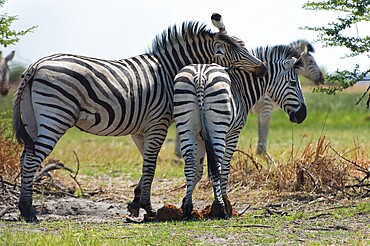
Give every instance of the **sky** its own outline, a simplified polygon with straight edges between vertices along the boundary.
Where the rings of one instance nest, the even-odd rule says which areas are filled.
[[[342,59],[350,51],[340,47],[323,47],[321,42],[312,42],[318,37],[316,32],[299,29],[305,26],[322,26],[336,19],[338,12],[316,11],[303,10],[302,6],[307,0],[261,0],[257,1],[239,0],[188,0],[184,1],[168,0],[61,0],[7,0],[1,9],[1,13],[17,16],[18,20],[14,22],[11,28],[18,31],[34,26],[38,26],[33,32],[23,36],[17,44],[0,48],[4,55],[8,54],[12,49],[16,51],[15,61],[25,64],[30,64],[45,56],[61,52],[96,57],[104,59],[123,59],[144,53],[150,46],[155,36],[174,24],[180,24],[184,21],[198,21],[206,24],[210,29],[217,30],[213,26],[210,18],[213,13],[218,13],[222,15],[228,33],[244,40],[247,47],[251,49],[258,46],[265,45],[287,44],[298,39],[305,39],[313,43],[315,49],[314,56],[319,66],[333,73],[337,69],[345,69],[352,70],[357,63],[363,71],[369,67],[369,57],[364,56]],[[370,35],[370,23],[358,26],[356,31],[361,36]]]

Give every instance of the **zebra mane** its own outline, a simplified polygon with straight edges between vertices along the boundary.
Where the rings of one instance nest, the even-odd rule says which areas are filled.
[[[287,59],[290,59],[294,57],[298,59],[301,55],[298,50],[289,45],[274,45],[276,46],[271,46],[259,47],[253,52],[258,58],[265,62],[276,62]],[[299,67],[303,67],[303,64],[302,59],[299,59],[295,65],[294,67],[298,68]]]
[[[206,27],[206,24],[192,21],[184,21],[180,27],[176,25],[171,26],[166,30],[156,36],[152,42],[152,47],[146,52],[150,53],[154,53],[161,50],[166,49],[171,46],[175,43],[184,42],[184,41],[193,39],[200,36],[204,38],[207,37],[216,38],[234,47],[242,47],[236,38],[232,37],[227,34],[220,33],[216,33]]]

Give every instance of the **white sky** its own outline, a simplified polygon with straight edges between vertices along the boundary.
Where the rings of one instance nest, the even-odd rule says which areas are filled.
[[[189,20],[204,22],[211,28],[213,28],[210,18],[213,12],[222,14],[228,33],[244,40],[248,47],[252,48],[263,45],[287,44],[292,41],[303,38],[311,42],[317,37],[315,32],[298,29],[304,26],[322,26],[334,20],[339,13],[334,12],[302,10],[302,6],[307,0],[261,0],[257,1],[239,0],[188,0],[184,1],[166,0],[103,0],[7,0],[0,10],[8,15],[17,15],[19,19],[13,23],[12,29],[23,30],[33,25],[38,26],[33,32],[22,37],[19,43],[5,48],[0,46],[4,55],[13,50],[17,50],[15,60],[28,64],[44,56],[59,52],[76,54],[97,57],[107,59],[120,59],[142,54],[149,47],[156,34],[160,33],[168,27]],[[352,58],[341,59],[344,55],[350,53],[346,49],[333,47],[323,48],[321,42],[313,43],[316,50],[314,55],[318,64],[330,71],[334,71],[338,68],[352,70],[357,62],[363,71],[369,67],[369,58],[365,56]],[[358,26],[360,36],[370,35],[370,24]]]

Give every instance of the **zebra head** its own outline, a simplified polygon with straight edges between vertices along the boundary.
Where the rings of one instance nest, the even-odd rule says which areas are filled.
[[[254,56],[246,49],[243,41],[237,37],[228,35],[224,24],[221,15],[217,13],[215,13],[211,16],[211,20],[214,26],[219,29],[218,37],[220,41],[225,42],[232,45],[225,46],[220,42],[215,42],[215,54],[221,58],[225,58],[230,61],[228,67],[233,68],[244,70],[248,72],[252,72],[258,77],[263,77],[267,73],[267,69],[266,64]],[[232,57],[226,57],[228,53]]]
[[[306,40],[298,40],[289,44],[300,52],[298,53],[302,53],[301,58],[303,65],[297,69],[297,72],[312,81],[317,85],[322,84],[324,84],[324,76],[315,60],[315,59],[312,54],[313,52],[314,54],[314,49],[311,43],[310,43]]]
[[[8,61],[12,60],[14,56],[15,52],[15,51],[10,52],[4,59],[1,55],[1,51],[0,54],[0,93],[3,95],[7,95],[9,90],[9,70]]]
[[[291,122],[301,124],[305,119],[307,114],[306,107],[297,71],[302,65],[301,56],[291,47],[281,45],[283,46],[275,46],[273,49],[276,54],[281,53],[286,55],[284,59],[280,59],[276,61],[269,62],[268,66],[272,68],[269,73],[270,79],[271,77],[270,83],[267,88],[267,93],[289,116]]]

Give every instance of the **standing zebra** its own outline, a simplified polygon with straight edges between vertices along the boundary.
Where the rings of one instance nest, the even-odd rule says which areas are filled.
[[[9,69],[8,62],[13,59],[15,52],[16,51],[11,51],[4,59],[2,56],[0,51],[0,92],[3,95],[7,95],[9,91]]]
[[[273,162],[271,157],[267,151],[267,140],[272,113],[276,106],[271,99],[271,98],[266,95],[263,95],[254,106],[251,111],[258,114],[258,138],[257,153],[263,155],[265,159],[269,162]],[[314,51],[313,45],[306,40],[301,39],[290,43],[289,45],[298,50],[299,53],[301,53],[301,60],[304,66],[297,68],[297,73],[307,78],[312,81],[317,85],[324,83],[324,77],[312,54]],[[181,156],[180,145],[180,141],[177,135],[176,140],[175,152],[177,156]],[[214,23],[216,27],[218,25]]]
[[[254,106],[251,111],[258,114],[258,138],[257,153],[263,155],[266,160],[270,163],[274,162],[267,150],[267,139],[269,130],[270,122],[275,105],[270,97],[266,95],[263,95]],[[298,40],[288,44],[297,50],[302,54],[300,58],[304,66],[297,68],[297,73],[311,80],[317,85],[324,83],[324,77],[312,54],[314,51],[312,44],[305,40]]]
[[[226,218],[231,215],[231,208],[224,207],[230,204],[227,197],[227,186],[231,159],[237,145],[240,133],[246,122],[248,113],[254,104],[265,94],[274,100],[289,116],[291,122],[300,124],[306,119],[306,108],[296,69],[301,66],[300,55],[295,49],[289,46],[280,45],[271,47],[260,47],[255,50],[254,55],[266,63],[268,68],[268,73],[262,78],[258,78],[252,74],[241,70],[232,68],[228,70],[231,81],[224,74],[224,69],[218,66],[200,65],[191,65],[186,67],[176,76],[174,95],[174,118],[181,142],[181,150],[185,163],[185,171],[187,182],[187,194],[183,201],[183,216],[186,218],[190,216],[192,205],[191,193],[203,174],[203,161],[205,150],[207,154],[208,165],[211,170],[211,178],[214,182],[215,201],[214,205],[221,204],[222,211],[218,213],[217,217]],[[219,178],[216,171],[220,167]],[[215,187],[218,183],[221,187]],[[221,188],[222,198],[219,192]],[[216,179],[220,178],[220,182]]]
[[[182,209],[184,218],[189,219],[193,210],[192,199],[192,194],[196,184],[194,182],[196,174],[196,158],[199,154],[202,158],[205,153],[199,153],[195,151],[207,148],[208,163],[208,167],[213,185],[216,208],[222,218],[228,217],[224,210],[225,206],[221,197],[219,167],[225,151],[225,143],[224,138],[231,120],[230,89],[230,78],[224,68],[216,64],[193,64],[185,67],[179,71],[175,78],[174,91],[174,117],[181,141],[182,151],[185,162],[184,172],[186,177],[187,187]],[[197,142],[203,146],[195,145]]]
[[[131,135],[143,158],[142,177],[134,192],[136,197],[129,205],[129,210],[134,216],[138,216],[140,208],[144,208],[149,216],[156,216],[150,202],[150,192],[156,166],[157,157],[173,118],[173,80],[178,71],[187,64],[196,63],[217,63],[223,66],[229,66],[231,62],[237,67],[254,72],[259,76],[265,75],[267,69],[265,65],[237,43],[235,38],[223,33],[214,33],[206,29],[205,25],[197,22],[184,22],[180,30],[175,26],[165,31],[154,39],[152,49],[144,54],[121,60],[106,60],[66,54],[57,54],[45,57],[30,66],[24,73],[15,98],[13,127],[17,140],[25,145],[20,159],[21,167],[21,191],[19,201],[19,209],[22,217],[28,222],[37,221],[36,212],[32,205],[32,189],[34,176],[41,163],[51,152],[58,141],[69,128],[76,126],[81,130],[92,134],[104,136],[116,136]]]

